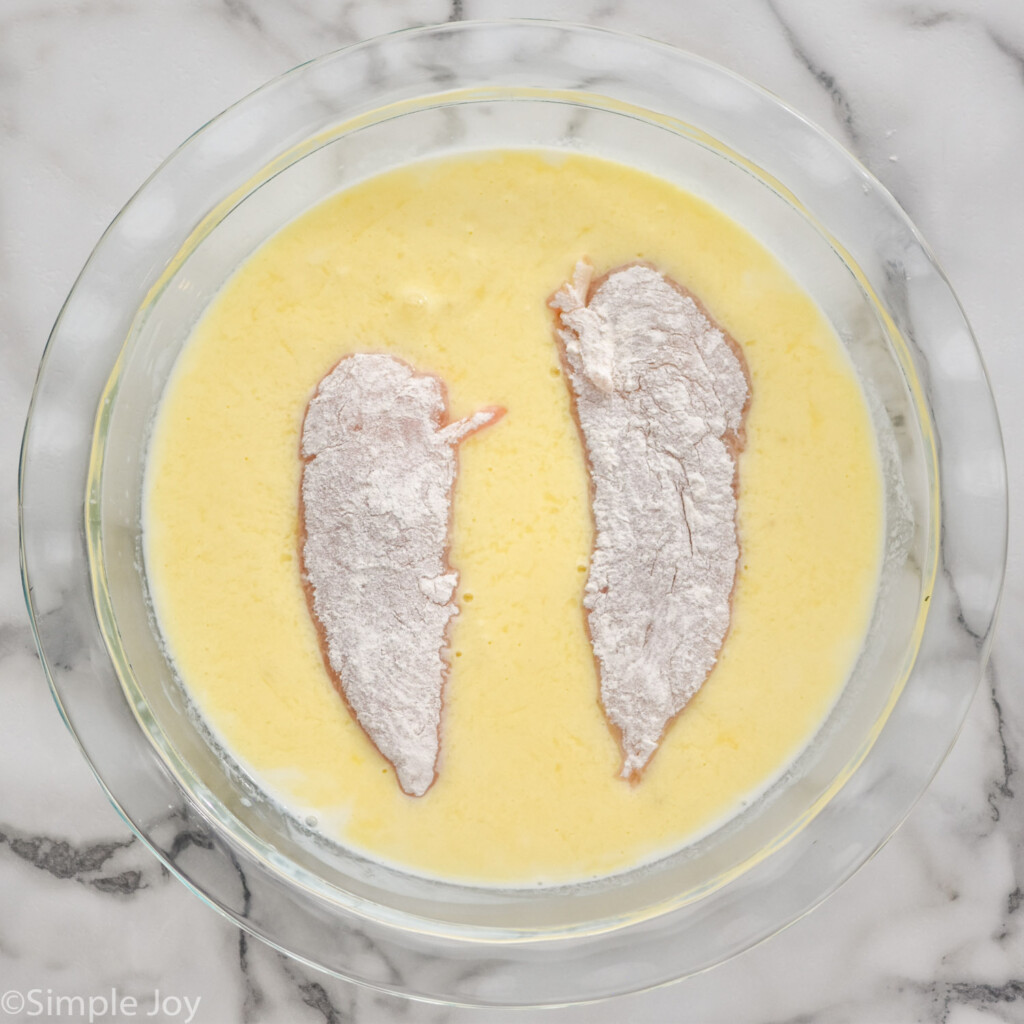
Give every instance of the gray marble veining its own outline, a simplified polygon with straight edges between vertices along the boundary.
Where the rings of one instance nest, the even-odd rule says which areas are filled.
[[[323,51],[395,28],[461,18],[552,17],[636,31],[692,49],[759,82],[835,135],[890,188],[932,245],[967,310],[992,376],[1007,441],[1014,528],[1002,617],[989,671],[954,750],[916,809],[882,852],[818,910],[777,937],[713,971],[660,991],[547,1015],[568,1022],[796,1023],[1024,1021],[1024,810],[1019,769],[1024,743],[1024,642],[1016,625],[1024,610],[1024,550],[1020,542],[1024,392],[1019,333],[1024,245],[1020,168],[1024,163],[1024,11],[1015,0],[958,0],[940,4],[860,1],[825,6],[809,0],[731,0],[727,3],[605,0],[293,0],[202,0],[127,4],[105,0],[3,0],[0,4],[0,428],[0,479],[6,480],[0,526],[0,993],[13,989],[89,994],[115,989],[147,1011],[160,995],[201,1000],[194,1019],[202,1024],[229,1022],[475,1022],[538,1019],[536,1014],[462,1010],[407,1002],[331,979],[246,936],[188,893],[133,836],[108,803],[52,705],[34,650],[18,581],[15,494],[18,442],[42,345],[65,295],[102,229],[148,173],[195,127],[268,78]],[[171,809],[165,823],[183,863],[206,843],[202,826]]]

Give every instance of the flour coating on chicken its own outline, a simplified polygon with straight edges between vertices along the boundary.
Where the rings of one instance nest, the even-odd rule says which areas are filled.
[[[657,749],[666,727],[698,691],[715,664],[729,627],[738,558],[736,457],[744,442],[744,423],[750,393],[746,367],[738,348],[684,290],[647,265],[620,267],[595,283],[588,263],[578,263],[574,277],[550,301],[558,316],[557,333],[589,466],[595,539],[584,599],[588,627],[599,672],[601,700],[607,717],[621,735],[623,777],[636,779]]]
[[[301,483],[302,559],[307,596],[332,676],[361,725],[383,756],[394,765],[402,790],[413,796],[423,795],[435,779],[443,691],[448,669],[445,651],[450,620],[459,612],[454,598],[459,576],[447,561],[452,495],[457,473],[457,445],[469,435],[499,418],[503,410],[489,409],[448,424],[445,391],[439,378],[417,373],[401,360],[377,353],[347,356],[322,380],[306,412],[301,445],[304,464]]]

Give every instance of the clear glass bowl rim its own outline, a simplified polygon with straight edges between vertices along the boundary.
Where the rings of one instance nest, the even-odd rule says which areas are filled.
[[[702,59],[661,43],[589,26],[573,26],[544,21],[515,20],[489,23],[465,22],[411,29],[365,41],[308,62],[267,84],[226,111],[182,144],[140,189],[104,234],[86,264],[53,330],[42,359],[26,427],[19,473],[19,518],[23,583],[39,651],[55,700],[66,722],[111,800],[141,840],[161,859],[168,869],[209,903],[243,928],[276,946],[302,958],[267,930],[233,908],[215,892],[207,891],[169,858],[166,851],[138,826],[131,811],[107,785],[96,768],[89,751],[95,739],[67,710],[67,701],[62,698],[62,685],[53,669],[52,657],[48,651],[53,642],[41,625],[34,599],[34,578],[26,541],[26,531],[32,532],[33,525],[25,516],[26,486],[33,471],[33,419],[40,394],[46,382],[47,369],[54,351],[62,342],[64,315],[73,296],[89,273],[98,253],[111,243],[112,230],[136,200],[160,177],[163,167],[202,136],[217,129],[218,122],[229,112],[257,102],[264,92],[305,68],[328,61],[345,60],[351,55],[375,46],[386,45],[389,38],[424,36],[488,29],[499,32],[507,25],[540,31],[553,30],[621,40],[632,45],[642,44],[672,53],[679,60],[699,64],[744,85],[763,101],[783,110],[831,149],[838,150],[849,163],[857,168],[861,177],[868,181],[882,203],[913,239],[936,274],[942,277],[931,254],[895,201],[874,178],[824,132],[769,94],[732,73]],[[937,761],[922,768],[916,789],[907,800],[905,793],[897,807],[888,808],[888,813],[875,830],[876,834],[866,843],[857,862],[845,876],[835,878],[831,887],[817,893],[794,913],[790,912],[777,922],[775,928],[763,934],[749,935],[735,945],[731,955],[778,930],[813,907],[877,850],[902,820],[929,781],[941,762],[944,750]],[[463,992],[443,992],[417,990],[401,984],[391,985],[325,964],[315,964],[342,976],[384,989],[424,998],[441,999],[454,1002],[485,1003],[490,1000],[476,998]],[[976,669],[971,679],[965,680],[963,708],[964,714],[987,659],[1001,588],[1001,568],[999,583],[989,609],[985,628],[978,632]],[[1002,566],[1005,566],[1006,501],[1004,488],[1002,499]],[[1005,478],[1005,460],[996,422],[993,443],[999,454]],[[945,749],[952,745],[961,724],[958,720],[947,731]],[[981,358],[972,340],[972,356],[984,377]],[[530,974],[531,963],[528,957],[519,964],[525,978]],[[629,984],[619,987],[624,991],[630,990]],[[576,998],[587,999],[585,992]],[[534,1004],[528,997],[524,1004]],[[674,980],[667,975],[662,981]]]

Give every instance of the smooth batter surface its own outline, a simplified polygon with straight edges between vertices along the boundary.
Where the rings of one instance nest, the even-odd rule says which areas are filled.
[[[717,822],[784,768],[826,715],[857,655],[873,604],[883,530],[881,478],[867,409],[847,359],[820,312],[768,252],[721,212],[658,178],[589,157],[509,152],[460,157],[390,172],[328,200],[271,238],[228,282],[184,349],[159,411],[148,463],[144,528],[148,577],[161,627],[183,679],[210,724],[236,756],[277,796],[301,815],[316,814],[322,830],[378,858],[433,875],[494,882],[556,881],[607,873],[653,857]],[[633,260],[647,260],[694,292],[745,350],[753,391],[739,476],[741,560],[730,631],[717,666],[698,695],[672,724],[637,786],[618,779],[619,751],[598,704],[594,664],[580,602],[592,540],[586,473],[545,300],[585,255],[600,272]],[[447,381],[453,419],[488,405],[509,410],[501,423],[463,444],[455,500],[451,560],[461,574],[437,782],[423,798],[408,797],[340,700],[327,677],[299,578],[296,530],[302,417],[313,388],[342,355],[358,351],[388,351]]]

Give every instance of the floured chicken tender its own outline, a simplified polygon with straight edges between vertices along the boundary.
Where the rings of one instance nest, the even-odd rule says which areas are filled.
[[[453,599],[459,576],[447,562],[453,486],[457,470],[457,445],[471,434],[501,417],[503,409],[485,409],[465,419],[448,424],[446,394],[439,378],[416,373],[401,360],[382,354],[358,354],[343,358],[321,382],[307,409],[302,436],[301,552],[307,596],[331,675],[367,735],[395,769],[402,789],[410,795],[422,796],[434,781],[438,756],[442,692],[447,672],[446,647],[449,622],[459,611]]]
[[[584,602],[606,716],[619,732],[623,754],[622,776],[635,780],[653,755],[670,720],[690,701],[713,668],[729,627],[739,549],[736,524],[737,454],[744,442],[744,422],[750,394],[746,365],[739,349],[682,288],[645,264],[624,266],[593,282],[591,266],[580,262],[573,278],[550,301],[558,316],[557,333],[589,466],[595,537]]]

